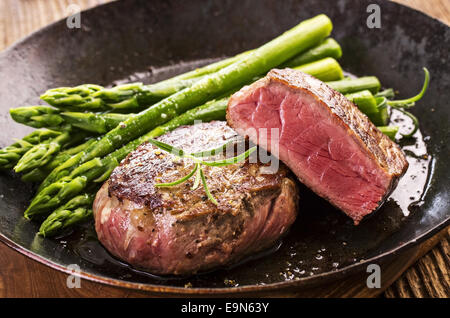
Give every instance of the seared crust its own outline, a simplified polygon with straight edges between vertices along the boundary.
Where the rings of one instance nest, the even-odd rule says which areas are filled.
[[[219,168],[204,168],[209,188],[219,203],[218,207],[208,199],[201,184],[195,191],[191,189],[193,180],[171,188],[155,188],[155,182],[171,182],[189,173],[194,165],[189,159],[184,164],[171,155],[160,150],[147,143],[140,146],[126,158],[97,193],[93,206],[96,232],[100,241],[109,252],[132,265],[156,274],[170,274],[181,275],[192,274],[237,261],[247,255],[271,246],[289,229],[297,216],[298,188],[288,169],[283,164],[276,173],[269,174],[262,163],[248,161]],[[236,137],[236,133],[223,122],[214,122],[179,128],[159,138],[166,143],[179,147],[188,152],[194,152],[216,148]]]
[[[282,164],[276,173],[268,174],[263,170],[265,165],[258,162],[252,163],[247,160],[243,162],[223,167],[204,167],[204,173],[210,190],[220,204],[216,207],[207,197],[201,184],[195,191],[191,189],[194,179],[173,187],[159,188],[154,186],[155,183],[163,183],[172,182],[188,174],[195,167],[191,159],[180,159],[157,148],[149,143],[144,143],[126,157],[111,175],[108,188],[109,196],[113,196],[120,200],[128,200],[149,208],[155,213],[169,213],[175,216],[179,220],[188,220],[198,216],[210,213],[238,213],[246,198],[250,195],[272,192],[279,194],[283,179],[288,178],[290,171]],[[216,148],[232,140],[242,139],[224,122],[214,122],[206,124],[198,124],[194,130],[189,126],[179,128],[174,131],[159,138],[161,141],[183,149],[187,152],[194,152]]]

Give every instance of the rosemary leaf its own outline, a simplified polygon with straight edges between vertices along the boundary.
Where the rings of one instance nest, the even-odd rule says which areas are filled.
[[[175,181],[168,183],[156,183],[155,186],[158,187],[169,187],[177,185],[182,183],[186,181],[193,176],[196,171],[198,170],[199,166],[199,165],[197,162],[194,166],[193,170],[187,175]]]
[[[203,172],[202,168],[200,168],[200,174],[204,189],[208,198],[216,205],[218,205],[218,203],[216,199],[214,197],[210,192],[207,184],[206,179]]]
[[[198,168],[196,172],[195,180],[193,186],[192,185],[191,190],[196,190],[198,187],[200,183],[201,177],[200,172],[201,168],[200,170],[200,165],[201,164],[197,163]]]
[[[423,69],[425,73],[425,78],[423,86],[420,92],[416,95],[412,97],[407,99],[401,100],[387,101],[388,105],[394,108],[406,108],[411,107],[410,103],[411,104],[421,99],[425,93],[427,89],[429,82],[429,71],[424,67]]]
[[[415,116],[411,113],[402,109],[398,109],[398,110],[406,115],[412,119],[414,126],[413,130],[410,133],[406,134],[402,134],[402,137],[407,138],[411,138],[415,133],[418,129],[419,127],[419,123],[417,117]]]
[[[194,190],[198,188],[200,181],[201,181],[208,198],[216,205],[218,205],[217,201],[210,192],[202,169],[202,165],[221,167],[237,163],[249,157],[258,147],[253,147],[241,154],[237,156],[220,160],[212,161],[203,161],[197,157],[211,156],[225,149],[230,142],[227,143],[217,148],[190,154],[186,154],[183,150],[160,141],[154,139],[150,139],[149,142],[153,145],[163,150],[181,158],[189,158],[194,161],[195,165],[192,171],[187,175],[175,181],[168,183],[156,183],[154,187],[171,187],[182,183],[186,181],[196,174],[194,183],[191,189]]]
[[[179,157],[183,157],[185,154],[183,150],[174,146],[172,146],[163,142],[153,139],[149,139],[148,142],[157,147],[174,155]]]
[[[209,166],[214,166],[219,167],[237,163],[245,159],[250,156],[250,154],[254,152],[257,149],[256,146],[249,149],[245,152],[235,157],[225,159],[221,160],[211,161],[201,161],[202,164]]]

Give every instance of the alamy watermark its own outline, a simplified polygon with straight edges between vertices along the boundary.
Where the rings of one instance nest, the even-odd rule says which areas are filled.
[[[366,282],[366,286],[371,289],[376,288],[381,288],[381,269],[379,265],[377,264],[369,264],[367,267],[366,272],[371,274],[367,277]]]
[[[70,4],[66,9],[66,13],[68,16],[66,19],[66,24],[69,29],[74,29],[74,28],[78,29],[81,28],[81,12],[80,14],[81,9],[79,5],[74,4]]]
[[[66,286],[71,289],[74,288],[81,288],[81,281],[80,274],[81,270],[79,265],[75,264],[71,264],[66,268],[68,269],[72,272],[71,273],[67,278],[66,282]]]
[[[377,4],[369,4],[367,7],[366,12],[371,14],[367,17],[366,24],[368,28],[372,29],[377,28],[381,28],[381,9],[379,5]]]

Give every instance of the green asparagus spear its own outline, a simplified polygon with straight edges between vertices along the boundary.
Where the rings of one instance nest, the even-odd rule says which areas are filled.
[[[287,67],[297,67],[297,66],[313,62],[327,57],[331,57],[336,59],[341,57],[342,53],[340,45],[332,38],[328,38],[305,52],[297,55],[293,58],[279,66],[280,68]],[[244,52],[235,56],[192,71],[161,82],[159,83],[166,83],[195,78],[204,75],[210,74],[216,72],[225,67],[228,66],[242,58],[249,55],[253,50]]]
[[[52,159],[60,150],[62,146],[70,140],[70,131],[65,131],[58,136],[47,143],[41,143],[34,146],[23,155],[20,159],[17,164],[14,168],[15,172],[21,172],[28,171],[34,168],[44,165]]]
[[[238,85],[245,84],[258,75],[266,72],[297,54],[315,45],[330,34],[332,26],[331,21],[324,15],[319,15],[300,24],[277,38],[255,50],[243,58],[213,74],[206,76],[189,87],[172,95],[151,107],[137,114],[106,134],[102,139],[92,145],[85,151],[73,157],[64,164],[53,171],[45,180],[53,182],[64,176],[68,175],[80,164],[96,157],[104,156],[125,143],[143,134],[150,129],[162,124],[194,107],[220,95]]]
[[[214,73],[232,64],[250,54],[252,50],[251,51],[247,51],[236,55],[236,56],[224,59],[214,63],[193,70],[186,73],[181,74],[169,79],[159,82],[164,84],[175,83],[179,81],[191,79]]]
[[[46,214],[54,208],[66,202],[67,200],[83,191],[87,184],[87,178],[83,176],[73,178],[68,176],[61,179],[47,187],[37,196],[32,201],[24,214],[24,218],[30,219],[36,216]],[[60,199],[64,197],[64,201]]]
[[[95,133],[104,133],[116,127],[121,122],[131,117],[134,114],[127,114],[107,113],[101,114],[89,112],[63,112],[59,109],[48,106],[28,106],[9,109],[11,116],[16,122],[29,126],[37,128],[47,128],[55,130],[61,130],[66,129],[68,125],[79,128],[83,130]]]
[[[391,140],[395,141],[395,138],[397,133],[399,129],[399,127],[397,126],[377,126],[378,129],[384,134],[388,136]]]
[[[210,101],[203,105],[190,110],[186,112],[166,123],[153,129],[148,135],[144,135],[143,139],[151,138],[155,138],[164,134],[180,126],[193,124],[195,121],[208,122],[214,120],[225,120],[227,106],[229,97],[227,97],[217,100]]]
[[[375,98],[371,92],[367,90],[362,91],[345,95],[346,98],[355,103],[362,112],[366,114],[375,113],[378,111],[377,104]]]
[[[27,107],[22,107],[14,108],[10,109],[10,114],[13,120],[31,127],[40,128],[59,129],[64,122],[64,120],[59,114],[60,110],[49,106],[31,106]]]
[[[303,65],[293,68],[295,69],[311,75],[323,81],[335,81],[340,80],[344,77],[343,72],[338,62],[334,59],[329,57],[320,60]]]
[[[370,116],[372,116],[372,122],[376,125],[380,126],[384,126],[388,124],[389,118],[389,112],[388,108],[387,99],[384,97],[380,97],[374,96],[375,98],[376,104],[377,102],[378,113],[374,113]]]
[[[27,182],[42,182],[47,176],[51,171],[69,159],[74,155],[84,150],[91,144],[96,141],[94,139],[90,139],[85,142],[81,144],[63,151],[58,154],[55,158],[46,164],[42,166],[35,168],[28,172],[22,175],[21,180]]]
[[[51,89],[41,95],[41,99],[45,101],[51,105],[66,111],[105,111],[113,109],[117,111],[139,111],[185,88],[192,86],[192,84],[202,79],[202,77],[195,77],[195,78],[176,81],[162,82],[145,86],[143,83],[132,83],[121,85],[111,88],[105,88],[97,85],[85,84],[75,87],[63,87]]]
[[[18,140],[13,144],[2,149],[0,149],[0,168],[6,169],[13,168],[17,163],[22,156],[34,146],[43,143],[47,143],[61,134],[61,132],[45,129],[39,129],[34,131],[30,134],[20,140]]]
[[[73,130],[69,127],[60,134],[49,142],[37,144],[25,153],[14,168],[15,172],[25,172],[45,165],[53,159],[61,150],[69,145],[78,144],[82,141],[91,136],[91,134],[84,131]]]
[[[342,51],[340,46],[335,40],[331,38],[327,38],[321,43],[317,46],[301,54],[300,54],[286,62],[281,65],[280,68],[288,67],[291,68],[313,62],[324,58],[329,57],[336,59],[340,58],[342,55]]]
[[[122,122],[133,116],[135,114],[123,114],[111,113],[99,114],[88,112],[89,113],[73,112],[62,112],[61,117],[65,119],[65,122],[75,127],[79,128],[83,130],[89,131],[101,134],[105,133],[116,127]]]
[[[376,77],[372,76],[366,76],[368,77],[363,77],[352,79],[345,79],[337,81],[328,82],[327,84],[334,89],[342,93],[343,94],[347,94],[357,92],[364,90],[369,90],[372,94],[376,94],[379,90],[381,86],[380,82]]]
[[[359,109],[365,114],[366,114],[373,123],[378,126],[383,126],[387,125],[388,117],[388,111],[386,105],[386,103],[382,104],[380,98],[376,98],[369,90],[364,90],[362,91],[345,95],[348,99],[358,106]]]
[[[49,237],[57,235],[67,228],[89,220],[92,216],[92,203],[94,199],[94,195],[85,193],[86,194],[79,195],[73,198],[65,204],[57,209],[47,217],[47,219],[40,225],[39,234],[45,237]]]

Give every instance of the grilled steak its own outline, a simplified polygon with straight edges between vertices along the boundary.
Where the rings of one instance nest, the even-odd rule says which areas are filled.
[[[343,211],[358,224],[362,218],[376,209],[396,185],[398,179],[406,171],[408,164],[400,148],[386,136],[382,134],[356,106],[324,83],[302,72],[289,69],[280,70],[274,69],[264,78],[242,89],[233,95],[228,104],[227,117],[229,125],[242,135],[246,135],[254,142],[270,151],[273,144],[279,145],[278,156],[297,176],[302,183]],[[267,139],[261,128],[278,128],[278,132],[274,130],[267,130]]]
[[[287,168],[283,165],[276,174],[264,174],[263,164],[247,161],[223,167],[205,167],[204,172],[210,190],[219,203],[218,207],[208,199],[202,186],[192,191],[193,179],[171,188],[155,188],[154,183],[171,182],[189,173],[194,166],[190,158],[184,161],[145,142],[126,157],[99,191],[94,202],[95,227],[100,241],[111,253],[137,267],[159,274],[191,274],[240,260],[244,256],[271,246],[286,232],[295,219],[297,211],[298,189]],[[179,128],[159,138],[163,142],[179,147],[188,152],[195,152],[218,147],[238,136],[225,122],[212,122]]]

